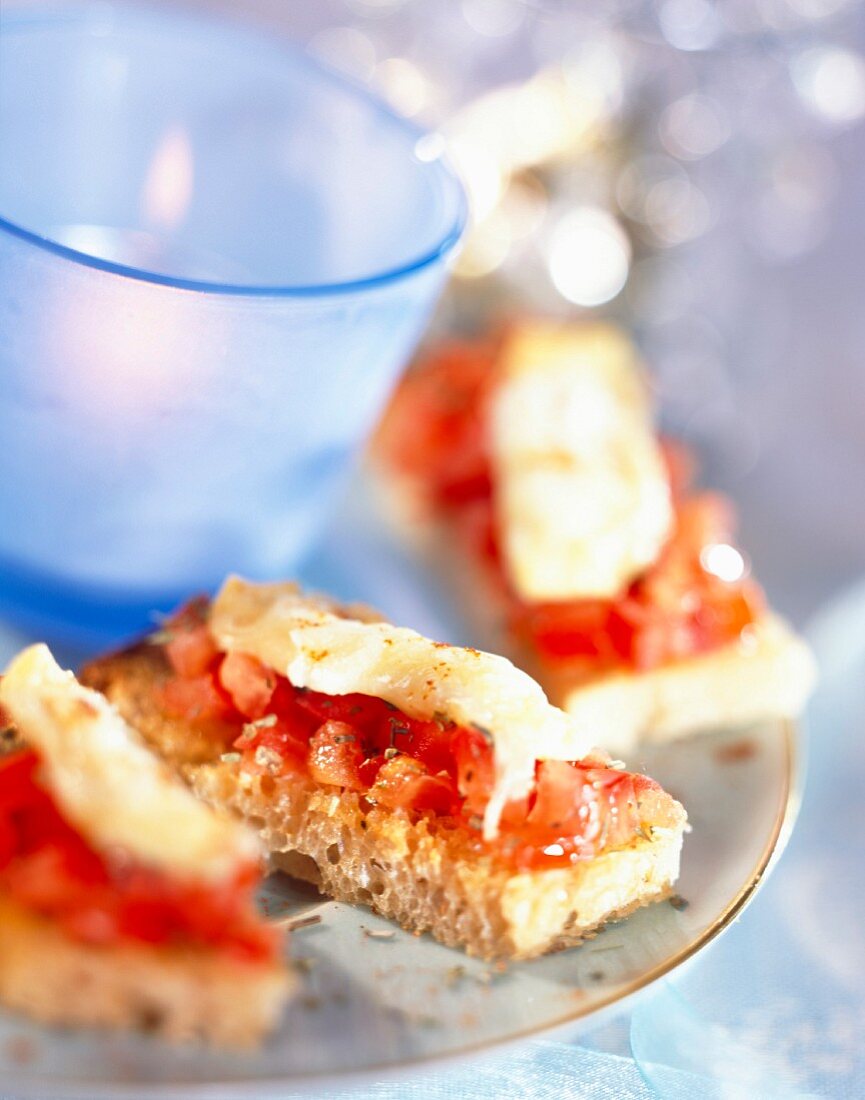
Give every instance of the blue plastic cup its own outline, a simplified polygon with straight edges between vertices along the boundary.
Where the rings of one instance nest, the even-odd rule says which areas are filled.
[[[465,218],[464,196],[434,136],[425,135],[370,96],[284,44],[240,26],[170,12],[101,5],[90,8],[5,12],[0,26],[0,614],[19,625],[67,638],[115,637],[145,624],[153,608],[168,608],[189,593],[214,587],[230,569],[260,578],[289,575],[308,551],[398,371],[412,350],[440,288]]]

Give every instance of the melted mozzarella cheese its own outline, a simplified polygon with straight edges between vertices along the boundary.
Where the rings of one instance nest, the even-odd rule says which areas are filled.
[[[517,330],[503,354],[503,378],[494,395],[491,413],[491,437],[495,504],[507,570],[518,593],[527,600],[612,597],[655,560],[670,531],[673,517],[669,480],[654,430],[648,393],[629,342],[611,327],[596,325],[565,328],[535,324]]]
[[[80,685],[72,673],[61,670],[45,645],[34,645],[16,656],[0,682],[0,702],[27,742],[40,753],[48,790],[67,819],[100,851],[118,848],[147,865],[180,877],[218,881],[237,871],[238,866],[260,858],[259,845],[253,834],[233,819],[216,813],[195,797],[144,745],[103,696]]]
[[[593,743],[581,727],[560,710],[550,705],[539,684],[504,658],[471,649],[436,643],[412,630],[337,614],[332,604],[300,593],[294,585],[255,585],[236,577],[229,578],[211,607],[210,627],[222,649],[250,654],[289,679],[292,684],[331,695],[360,693],[383,699],[413,717],[427,719],[442,713],[460,725],[480,727],[492,736],[497,778],[484,823],[486,836],[494,835],[504,803],[523,796],[532,784],[535,761],[540,758],[578,759],[589,752]]]

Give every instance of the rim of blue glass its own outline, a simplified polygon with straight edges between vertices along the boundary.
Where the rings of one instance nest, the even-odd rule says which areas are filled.
[[[141,282],[207,294],[252,297],[320,297],[369,290],[401,280],[432,266],[453,251],[463,234],[468,218],[468,203],[460,179],[443,152],[425,163],[441,177],[443,191],[451,190],[454,212],[446,230],[431,249],[383,271],[349,280],[308,284],[237,284],[181,278],[118,263],[72,248],[0,216],[0,230],[71,262]],[[436,132],[424,129],[397,113],[363,85],[321,63],[285,37],[271,42],[262,29],[222,13],[203,15],[182,9],[164,10],[133,3],[121,7],[109,1],[57,7],[46,5],[13,7],[0,14],[0,39],[7,34],[31,31],[77,23],[85,27],[105,27],[106,19],[131,21],[135,19],[167,21],[203,28],[231,30],[272,49],[276,48],[321,78],[365,103],[370,109],[407,134],[412,149],[425,138],[434,137]]]

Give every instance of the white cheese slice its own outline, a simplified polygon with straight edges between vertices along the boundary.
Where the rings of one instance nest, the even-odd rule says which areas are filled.
[[[220,815],[198,800],[146,747],[103,696],[80,685],[71,672],[62,671],[45,645],[30,646],[14,659],[0,682],[0,703],[25,739],[41,756],[46,785],[64,816],[100,852],[116,849],[153,868],[178,877],[197,880],[220,881],[260,856],[259,844],[253,834],[231,817]]]
[[[630,342],[614,328],[599,324],[566,327],[535,323],[518,328],[505,347],[502,360],[503,379],[493,395],[490,426],[495,508],[507,570],[516,592],[528,601],[612,597],[655,560],[671,529],[673,517],[669,479],[653,427],[650,397]]]
[[[535,760],[542,758],[579,759],[589,752],[594,744],[586,730],[549,702],[539,684],[504,658],[472,649],[437,643],[410,629],[359,619],[336,613],[331,602],[303,594],[293,585],[255,585],[233,576],[227,580],[211,607],[210,626],[220,648],[250,654],[290,680],[291,684],[331,695],[361,693],[385,700],[412,717],[427,719],[441,713],[461,725],[481,727],[492,737],[497,777],[484,822],[485,836],[494,836],[504,803],[525,795],[533,781]]]

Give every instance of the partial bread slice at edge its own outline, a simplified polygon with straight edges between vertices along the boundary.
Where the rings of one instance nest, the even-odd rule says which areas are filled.
[[[295,980],[280,963],[248,963],[202,949],[154,947],[132,943],[106,947],[76,942],[52,921],[28,911],[0,895],[0,1001],[46,1024],[144,1030],[174,1042],[201,1041],[236,1048],[252,1048],[272,1027]]]
[[[168,672],[160,651],[143,645],[92,663],[81,678],[104,693],[156,748],[185,775],[197,793],[216,806],[231,808],[259,828],[274,865],[307,880],[338,901],[363,904],[415,932],[429,931],[444,944],[464,947],[469,954],[492,958],[524,959],[578,943],[601,924],[668,895],[677,876],[686,813],[671,799],[667,819],[628,846],[566,868],[519,873],[477,848],[477,835],[426,816],[417,819],[378,807],[362,810],[357,794],[286,778],[247,776],[232,762],[206,763],[192,727],[187,727],[195,752],[184,751],[184,722],[165,718],[154,704],[153,689]]]

